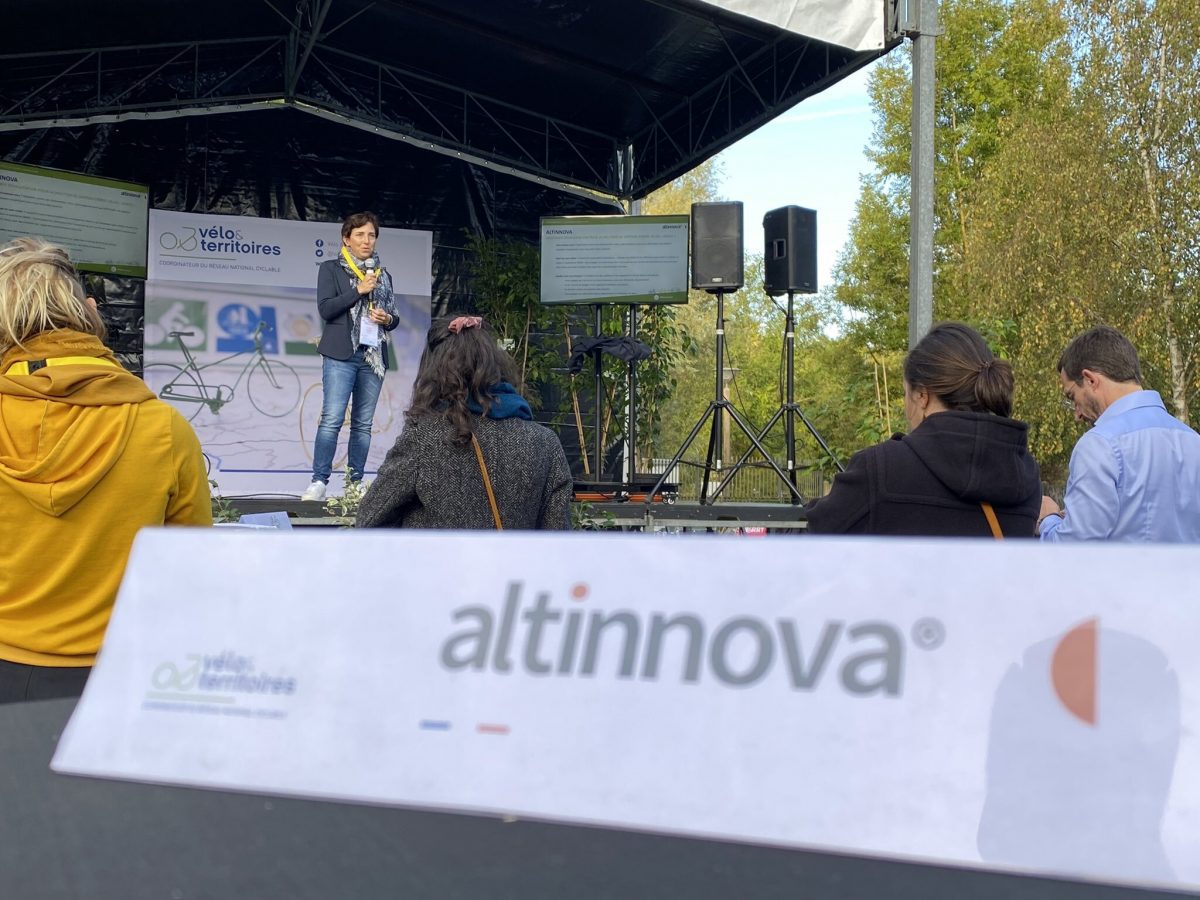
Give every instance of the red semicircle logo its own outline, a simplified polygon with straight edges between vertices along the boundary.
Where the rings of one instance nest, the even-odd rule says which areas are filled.
[[[1096,725],[1097,673],[1097,634],[1098,620],[1094,618],[1084,622],[1067,632],[1056,647],[1051,663],[1051,678],[1054,689],[1059,699],[1070,713],[1089,725]]]

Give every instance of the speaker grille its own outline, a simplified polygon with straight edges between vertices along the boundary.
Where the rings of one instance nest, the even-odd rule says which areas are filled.
[[[693,203],[691,211],[692,288],[708,290],[724,289],[735,290],[744,284],[743,249],[743,204],[739,202]]]

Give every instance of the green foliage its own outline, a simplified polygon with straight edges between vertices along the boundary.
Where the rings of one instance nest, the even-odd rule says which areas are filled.
[[[1123,259],[1121,289],[1127,303],[1118,319],[1142,352],[1147,376],[1176,414],[1195,425],[1192,403],[1200,384],[1195,355],[1200,348],[1200,308],[1197,303],[1200,280],[1200,249],[1195,238],[1200,224],[1200,172],[1195,163],[1200,144],[1200,7],[1192,0],[1078,0],[1072,6],[1073,20],[1081,49],[1078,93],[1082,102],[1096,106],[1108,120],[1106,135],[1115,170],[1128,178],[1132,205],[1120,231],[1117,252]]]
[[[540,257],[537,248],[519,240],[502,238],[488,238],[478,234],[469,234],[467,242],[475,308],[486,319],[517,364],[519,383],[515,386],[536,410],[542,406],[541,386],[552,380],[561,364],[563,348],[555,339],[545,340],[546,336],[560,335],[567,315],[567,309],[541,306],[539,297]]]
[[[1196,426],[1200,386],[1200,151],[1200,5],[1193,0],[944,0],[939,9],[944,32],[936,44],[934,319],[961,319],[977,327],[1016,371],[1016,415],[1029,423],[1032,447],[1048,482],[1062,482],[1079,427],[1061,406],[1054,362],[1072,335],[1100,321],[1122,328],[1140,349],[1147,386],[1159,390],[1174,413]],[[796,331],[796,402],[841,459],[904,428],[902,365],[908,334],[909,179],[911,139],[910,57],[905,49],[876,64],[869,88],[876,121],[868,154],[874,170],[864,178],[850,237],[831,286],[817,298],[801,298]],[[725,297],[726,366],[736,370],[729,396],[754,426],[761,427],[782,401],[782,315],[756,286],[762,282],[749,261],[746,289]],[[676,324],[694,340],[670,365],[660,411],[659,456],[672,455],[716,392],[714,354],[715,309],[712,296],[694,293],[687,306],[673,311]],[[700,169],[647,199],[647,212],[686,212],[692,202],[719,199],[720,171]],[[829,471],[833,464],[802,429],[799,465]],[[772,454],[781,452],[782,429],[764,437]],[[703,459],[707,434],[700,435],[689,458]],[[732,440],[735,457],[747,443],[735,428]]]
[[[977,311],[1012,324],[1001,339],[1017,370],[1017,415],[1030,421],[1032,445],[1048,480],[1062,481],[1078,427],[1061,409],[1054,365],[1059,352],[1075,333],[1101,321],[1119,327],[1138,345],[1147,386],[1159,390],[1170,408],[1187,421],[1198,385],[1194,361],[1200,346],[1200,321],[1196,293],[1200,278],[1194,231],[1200,219],[1200,179],[1192,162],[1197,145],[1200,50],[1200,9],[1194,3],[1082,2],[1069,5],[1075,70],[1070,93],[1015,117],[988,173],[978,184],[973,212],[977,225],[961,277]]]
[[[570,421],[580,433],[593,422],[583,420],[582,411],[589,406],[594,377],[590,366],[579,376],[568,375],[564,362],[570,357],[575,336],[592,333],[595,325],[590,308],[541,306],[539,293],[540,259],[537,249],[522,242],[471,235],[467,240],[476,310],[488,320],[519,366],[520,390],[537,410],[543,406],[543,393],[555,392],[561,400],[558,423]],[[646,453],[660,435],[661,407],[676,387],[675,363],[693,350],[692,339],[676,320],[673,307],[652,307],[638,315],[637,337],[651,348],[651,357],[637,364],[638,394],[638,446]],[[628,391],[626,365],[617,359],[602,356],[604,423],[601,443],[606,447],[624,433]],[[601,326],[603,334],[625,334],[628,329],[628,308],[609,305],[602,309]],[[580,446],[591,446],[594,436],[585,434]]]
[[[637,425],[639,470],[646,470],[645,461],[653,458],[655,448],[661,446],[664,438],[664,413],[673,396],[680,388],[679,378],[682,364],[696,357],[697,347],[694,337],[673,306],[650,307],[638,319],[638,338],[651,348],[651,357],[637,367]]]
[[[1021,111],[1053,102],[1065,92],[1068,78],[1066,25],[1055,3],[1050,0],[950,0],[939,7],[945,36],[937,41],[936,69],[935,192],[935,318],[970,318],[971,303],[954,274],[965,258],[965,243],[970,232],[973,191],[1003,143],[1010,119]],[[911,60],[907,49],[882,61],[873,72],[869,90],[877,121],[868,154],[876,170],[865,178],[848,247],[838,264],[836,299],[855,313],[852,329],[864,346],[891,351],[903,349],[907,342],[909,203],[911,132]]]
[[[903,353],[862,350],[854,338],[846,335],[836,338],[814,334],[797,352],[797,400],[839,460],[845,463],[854,452],[905,429],[902,382],[900,369]],[[797,456],[809,467],[831,474],[835,471],[833,463],[814,440],[807,438]]]
[[[615,516],[609,510],[597,510],[594,505],[586,501],[572,503],[571,508],[572,530],[597,531],[610,530],[618,527]]]
[[[352,481],[349,467],[344,468],[343,494],[339,496],[327,498],[324,504],[325,512],[334,517],[337,522],[344,527],[353,527],[354,522],[361,502],[366,492],[366,487],[362,481]]]
[[[909,220],[906,205],[902,210],[897,199],[889,197],[878,187],[866,183],[857,204],[848,243],[840,259],[835,275],[834,300],[855,315],[845,326],[860,346],[895,349],[902,349],[907,344],[908,314],[908,260]]]
[[[939,9],[945,32],[937,41],[934,318],[961,318],[977,327],[1016,371],[1016,415],[1030,424],[1031,445],[1048,482],[1062,482],[1079,427],[1061,407],[1054,362],[1073,334],[1102,321],[1124,330],[1139,348],[1148,387],[1158,389],[1173,411],[1195,426],[1200,354],[1200,168],[1194,164],[1200,144],[1200,5],[1190,0],[947,0]],[[851,234],[828,299],[841,308],[838,337],[815,349],[822,363],[806,373],[816,414],[841,415],[829,432],[837,449],[878,440],[888,410],[899,428],[900,364],[907,335],[908,191],[911,92],[908,55],[897,54],[877,66],[869,88],[876,119],[869,155],[875,170],[865,178]],[[888,377],[888,397],[871,402],[879,365]]]
[[[692,203],[712,202],[720,200],[721,167],[715,159],[710,159],[650,194],[640,202],[638,213],[644,215],[666,215],[689,214]]]
[[[221,493],[216,480],[209,479],[210,492],[213,522],[217,524],[235,523],[240,520],[241,514]]]

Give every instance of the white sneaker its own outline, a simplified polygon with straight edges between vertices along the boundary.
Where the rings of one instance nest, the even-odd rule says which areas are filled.
[[[321,501],[325,499],[327,487],[326,483],[317,480],[313,480],[301,496],[300,500],[307,501]]]

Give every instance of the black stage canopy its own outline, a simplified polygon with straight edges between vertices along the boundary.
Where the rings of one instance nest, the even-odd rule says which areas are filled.
[[[27,132],[102,123],[293,109],[428,150],[574,189],[625,199],[642,197],[792,106],[876,58],[898,41],[891,26],[849,48],[797,33],[805,30],[836,35],[855,19],[893,21],[892,0],[820,0],[815,30],[789,20],[773,25],[730,10],[754,7],[745,0],[242,0],[180,3],[161,0],[63,0],[51,7],[33,0],[6,0],[0,48],[0,151],[11,157]]]
[[[766,23],[758,0],[210,0],[184,3],[177,0],[63,0],[51,7],[33,0],[5,0],[0,38],[0,159],[147,184],[155,209],[333,222],[361,208],[378,212],[385,227],[423,228],[434,233],[434,312],[471,308],[464,247],[468,233],[536,240],[539,216],[608,213],[682,174],[766,121],[883,54],[896,43],[894,0],[822,0],[770,6]],[[130,320],[110,322],[110,332],[127,335],[131,360],[139,354],[140,281],[108,278],[112,313]]]

